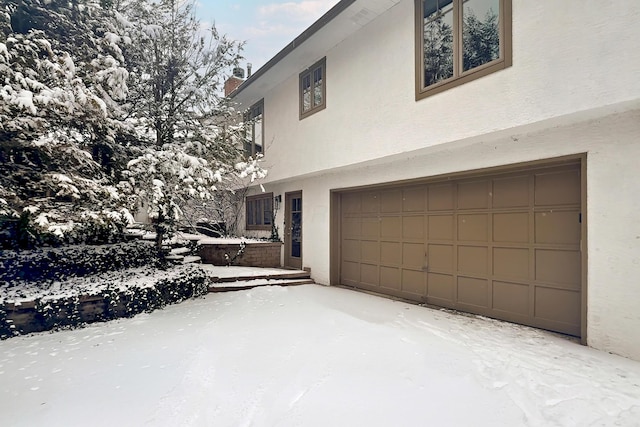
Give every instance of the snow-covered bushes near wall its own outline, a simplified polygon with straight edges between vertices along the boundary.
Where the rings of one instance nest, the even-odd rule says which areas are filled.
[[[23,282],[34,282],[61,281],[71,277],[79,277],[111,271],[135,267],[150,266],[157,262],[157,253],[153,244],[146,241],[134,241],[133,242],[96,246],[82,245],[54,248],[41,248],[29,251],[15,251],[9,250],[0,252],[0,286],[14,287]]]
[[[35,282],[29,284],[23,283],[19,293],[5,284],[0,287],[0,340],[19,334],[63,328],[77,327],[87,323],[110,320],[122,317],[130,317],[139,313],[153,310],[191,298],[201,296],[208,292],[208,277],[202,269],[192,265],[179,265],[167,270],[158,270],[151,266],[134,268],[93,276],[77,277],[61,282],[50,281],[44,284]]]

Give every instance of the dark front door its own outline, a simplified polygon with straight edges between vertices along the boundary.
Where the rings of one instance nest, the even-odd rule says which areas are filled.
[[[285,198],[286,207],[285,212],[285,257],[284,262],[286,267],[302,269],[302,191],[297,192],[286,193]]]

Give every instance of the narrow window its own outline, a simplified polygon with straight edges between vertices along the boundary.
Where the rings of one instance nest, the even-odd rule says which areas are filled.
[[[247,122],[246,135],[244,145],[244,150],[247,157],[252,156],[252,157],[259,153],[264,153],[264,133],[263,131],[264,121],[263,117],[264,103],[263,99],[248,109],[245,115],[245,121]]]
[[[511,0],[415,0],[416,18],[416,98],[420,99],[505,68],[511,65]]]
[[[271,230],[271,226],[274,213],[273,210],[273,193],[266,193],[247,197],[245,202],[246,206],[246,230]]]
[[[312,114],[325,108],[326,88],[325,78],[326,72],[326,58],[324,58],[300,74],[299,80],[300,88],[300,120]]]

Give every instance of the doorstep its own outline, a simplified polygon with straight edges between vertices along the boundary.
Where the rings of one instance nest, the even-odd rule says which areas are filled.
[[[290,286],[316,283],[310,277],[310,273],[302,270],[293,270],[277,268],[246,267],[238,266],[215,266],[208,264],[202,264],[198,266],[203,269],[207,274],[209,278],[209,292],[218,292],[244,290],[262,286]]]

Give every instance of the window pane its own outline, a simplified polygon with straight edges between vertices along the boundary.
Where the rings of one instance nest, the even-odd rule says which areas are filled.
[[[262,199],[258,199],[257,201],[256,199],[256,208],[255,212],[256,216],[255,223],[257,225],[263,225],[262,219],[263,205],[263,201]]]
[[[499,58],[500,54],[499,23],[499,0],[468,0],[463,3],[463,70],[466,71],[487,63]]]
[[[247,224],[250,225],[255,225],[254,211],[255,209],[255,202],[253,201],[247,201]]]
[[[311,94],[310,89],[305,89],[303,93],[303,111],[308,111],[311,107]]]
[[[253,141],[255,149],[255,153],[262,153],[263,151],[262,147],[263,143],[263,121],[261,115],[255,118],[254,126]]]
[[[308,111],[311,107],[311,78],[310,74],[303,77],[303,82],[302,86],[303,92],[303,112]]]
[[[267,197],[264,201],[263,222],[264,225],[271,225],[272,209],[272,199]]]
[[[322,79],[319,80],[321,81],[316,82],[315,86],[313,88],[313,106],[316,107],[319,105],[322,105]]]
[[[424,86],[426,87],[453,76],[453,7],[452,0],[426,0],[423,2],[424,22],[423,26],[424,46]]]

